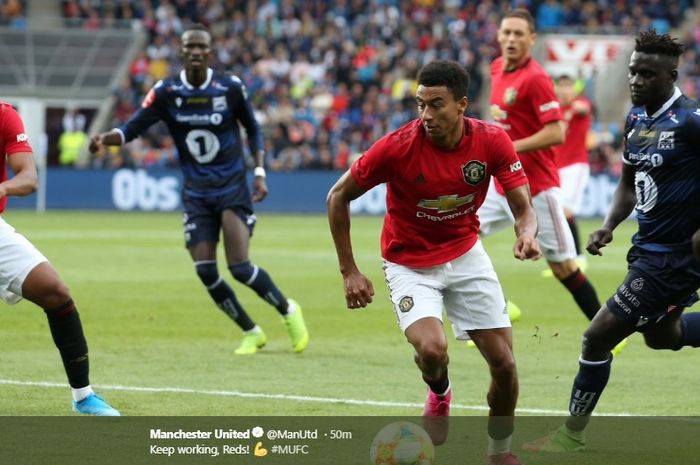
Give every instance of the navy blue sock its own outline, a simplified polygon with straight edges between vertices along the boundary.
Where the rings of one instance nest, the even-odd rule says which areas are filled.
[[[231,287],[219,276],[217,267],[215,261],[204,261],[195,263],[197,273],[203,283],[206,287],[209,294],[219,308],[225,313],[244,331],[248,331],[254,328],[255,324],[239,303]]]
[[[608,381],[611,368],[612,357],[603,362],[591,362],[579,359],[579,371],[574,381],[569,408],[571,416],[579,416],[590,415],[594,409]]]
[[[700,312],[694,312],[692,313],[687,313],[683,314],[680,321],[682,328],[682,332],[680,344],[681,347],[685,346],[700,347]]]
[[[273,282],[269,275],[265,270],[246,261],[229,266],[229,269],[235,279],[251,288],[263,299],[276,308],[281,315],[286,315],[288,306],[287,299]]]

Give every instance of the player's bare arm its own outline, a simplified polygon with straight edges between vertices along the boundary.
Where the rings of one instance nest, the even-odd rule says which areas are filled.
[[[554,121],[544,125],[544,127],[537,132],[525,138],[514,141],[513,142],[516,153],[525,153],[546,148],[564,143],[566,134],[566,129],[565,124],[561,121]]]
[[[0,183],[0,199],[7,196],[25,196],[35,192],[38,186],[38,179],[33,154],[28,152],[17,153],[7,157],[8,163],[14,174],[12,179]]]
[[[121,146],[123,141],[122,136],[119,132],[115,130],[110,131],[94,135],[90,138],[89,149],[91,153],[95,153],[100,150],[101,146]]]
[[[514,257],[520,260],[530,259],[535,260],[539,259],[542,254],[536,239],[538,227],[536,215],[532,207],[529,189],[529,185],[526,184],[505,192],[508,203],[515,219],[515,226],[516,240],[513,250]]]
[[[350,216],[349,207],[351,201],[361,196],[364,192],[357,184],[348,170],[329,191],[326,202],[327,206],[329,223],[337,254],[341,273],[343,277],[346,302],[347,308],[354,309],[364,307],[371,303],[374,290],[371,281],[362,274],[358,269],[353,255],[350,234]]]
[[[613,240],[613,231],[622,221],[628,218],[637,202],[634,184],[634,167],[623,163],[621,177],[613,197],[613,202],[601,228],[593,232],[589,237],[587,248],[588,252],[594,255],[602,255],[600,250]]]

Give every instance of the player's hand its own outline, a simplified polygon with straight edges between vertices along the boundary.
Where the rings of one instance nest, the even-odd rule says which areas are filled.
[[[268,189],[266,183],[265,178],[261,176],[256,176],[253,181],[253,185],[252,202],[259,202],[265,199],[268,193]]]
[[[692,237],[692,247],[693,255],[696,261],[700,262],[700,229],[698,229],[694,234]]]
[[[89,146],[89,151],[94,154],[98,152],[103,145],[102,135],[100,134],[95,134],[97,135],[93,135],[90,139]]]
[[[589,253],[593,255],[597,255],[602,256],[602,252],[600,250],[608,244],[613,240],[613,235],[612,231],[606,228],[602,228],[597,230],[590,234],[587,247],[586,248]]]
[[[0,199],[1,199],[7,196],[7,192],[6,188],[4,184],[0,183]]]
[[[374,290],[371,281],[358,271],[354,271],[343,276],[346,302],[347,307],[351,309],[363,308],[373,301]]]
[[[529,259],[534,261],[539,259],[542,255],[539,245],[536,239],[532,237],[524,236],[526,237],[518,237],[513,248],[513,253],[514,257],[520,260],[524,260]]]

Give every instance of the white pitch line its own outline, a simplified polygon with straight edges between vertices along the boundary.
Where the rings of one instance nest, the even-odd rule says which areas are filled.
[[[237,391],[217,390],[208,390],[174,387],[149,387],[114,385],[99,385],[99,389],[132,392],[173,393],[207,395],[229,397],[287,400],[310,402],[343,404],[365,406],[408,408],[423,408],[423,403],[364,400],[341,398],[321,397],[279,394],[250,393]],[[0,385],[30,386],[56,388],[67,388],[66,384],[62,383],[43,381],[27,381],[0,379]],[[538,415],[568,415],[568,411],[547,409],[518,408],[516,412],[520,413]],[[451,409],[487,412],[489,407],[458,404],[452,404]],[[597,416],[641,416],[627,412],[611,413],[596,413]]]

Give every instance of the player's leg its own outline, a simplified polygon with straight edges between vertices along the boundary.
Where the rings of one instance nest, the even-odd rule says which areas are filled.
[[[566,219],[573,238],[577,256],[578,256],[579,266],[585,259],[581,248],[579,230],[576,219],[581,207],[586,186],[590,177],[590,166],[586,163],[576,163],[559,170],[561,184],[562,198],[562,205],[564,209]]]
[[[193,198],[185,198],[184,204],[186,212],[184,217],[185,243],[194,264],[197,275],[215,304],[233,321],[243,330],[245,334],[240,346],[235,350],[236,354],[242,355],[253,354],[266,343],[266,336],[262,330],[252,319],[243,308],[232,289],[219,274],[216,257],[218,238],[221,225],[217,215],[212,214],[203,199]]]
[[[428,386],[428,392],[423,413],[424,425],[434,444],[441,444],[446,440],[449,426],[447,420],[450,408],[451,394],[448,370],[449,357],[447,351],[447,343],[442,322],[442,311],[443,305],[442,292],[444,285],[440,280],[442,267],[418,268],[407,267],[384,260],[385,278],[399,326],[414,349],[414,359],[421,373],[422,379]]]
[[[404,333],[408,341],[414,348],[414,360],[420,371],[424,382],[428,385],[428,392],[423,411],[423,425],[435,445],[443,444],[447,439],[449,428],[449,416],[451,400],[451,388],[448,371],[449,357],[447,351],[447,343],[441,319],[434,317],[425,317],[415,321],[406,328]],[[432,307],[435,313],[438,307]]]
[[[646,253],[638,259],[635,265],[641,267],[653,267],[647,275],[641,275],[635,284],[641,288],[638,292],[648,291],[657,298],[658,315],[649,315],[649,319],[652,323],[644,332],[645,343],[652,349],[661,349],[680,350],[683,346],[700,347],[700,313],[696,312],[683,313],[684,309],[693,306],[699,299],[697,290],[700,286],[700,264],[689,254],[685,251],[675,253],[659,254]]]
[[[547,436],[523,445],[524,450],[539,452],[573,452],[585,450],[585,429],[609,379],[613,357],[611,350],[635,331],[634,325],[622,307],[616,304],[613,311],[608,307],[614,296],[598,312],[584,333],[578,371],[573,384],[569,401],[569,416],[564,425]]]
[[[251,234],[255,224],[254,214],[245,212],[240,209],[226,209],[221,214],[221,218],[225,250],[228,267],[234,278],[252,289],[263,299],[271,305],[275,307],[282,317],[287,328],[295,352],[302,352],[308,346],[309,336],[303,317],[302,310],[298,303],[292,299],[288,299],[275,284],[265,269],[251,263],[248,254]]]
[[[541,192],[533,198],[533,206],[537,214],[539,226],[538,240],[543,253],[556,278],[567,288],[581,310],[590,321],[601,307],[594,287],[575,262],[576,253],[571,232],[567,226],[563,211],[558,199],[559,193],[558,187]]]
[[[516,366],[512,348],[512,333],[510,321],[505,311],[506,306],[500,284],[490,259],[479,241],[465,254],[447,264],[445,273],[448,280],[448,286],[444,294],[446,312],[458,340],[470,337],[481,352],[489,367],[491,378],[487,399],[490,409],[488,431],[488,464],[518,464],[518,460],[511,452],[511,440],[514,426],[513,417],[518,395],[518,382]]]
[[[510,327],[469,331],[469,333],[488,365],[491,377],[491,381],[487,397],[489,407],[488,438],[487,456],[489,464],[510,463],[514,464],[518,463],[517,458],[512,455],[511,449],[512,437],[514,429],[514,414],[519,392],[519,386],[515,359],[512,348],[512,329]]]
[[[79,315],[72,300],[68,289],[49,262],[29,241],[0,219],[0,296],[10,302],[16,302],[17,298],[7,299],[12,296],[22,297],[36,304],[44,310],[54,342],[60,354],[73,396],[73,410],[86,414],[115,416],[120,414],[92,391],[89,380],[89,368],[88,349]]]

